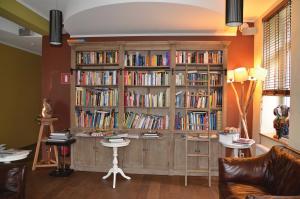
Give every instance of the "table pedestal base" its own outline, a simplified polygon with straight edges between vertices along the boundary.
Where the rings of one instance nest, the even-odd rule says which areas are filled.
[[[119,172],[121,175],[121,176],[128,180],[132,179],[130,177],[125,175],[122,169],[118,167],[118,162],[117,155],[118,157],[117,150],[118,148],[117,147],[113,147],[113,166],[109,171],[107,174],[108,175],[103,176],[102,179],[107,179],[112,173],[113,175],[113,188],[115,188],[116,184],[116,176]]]

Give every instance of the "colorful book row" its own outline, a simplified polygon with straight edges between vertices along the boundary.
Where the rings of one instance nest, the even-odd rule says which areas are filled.
[[[222,64],[222,51],[176,51],[176,64]]]
[[[74,105],[80,106],[97,107],[95,106],[107,107],[118,106],[118,94],[119,94],[117,89],[110,89],[106,88],[96,89],[88,88],[76,87],[76,104]]]
[[[159,92],[154,94],[150,93],[142,94],[140,92],[136,91],[125,91],[124,101],[124,105],[127,107],[145,107],[149,108],[154,107],[169,107],[170,105],[170,90],[168,87],[165,92]]]
[[[103,64],[118,64],[118,51],[90,51],[84,52],[84,51],[82,52],[77,52],[77,64],[82,65]]]
[[[125,122],[124,124],[126,128],[143,129],[169,129],[169,117],[168,115],[164,116],[147,114],[130,112],[126,112],[125,115]]]
[[[170,53],[167,51],[160,54],[155,54],[149,55],[146,51],[146,54],[142,52],[136,51],[138,52],[131,52],[127,51],[125,52],[124,61],[124,65],[129,67],[138,66],[150,66],[148,67],[154,66],[152,67],[159,66],[170,66]]]
[[[118,112],[115,112],[113,108],[109,113],[108,111],[96,110],[92,111],[88,110],[82,110],[76,107],[75,112],[75,125],[79,128],[90,128],[103,129],[107,129],[118,128]]]
[[[148,86],[167,86],[169,83],[169,74],[168,72],[152,71],[124,71],[124,80],[125,85],[129,85]]]
[[[206,112],[198,112],[194,111],[192,112],[188,112],[186,116],[180,112],[178,112],[175,116],[175,129],[180,130],[208,130],[208,121],[210,122],[209,127],[210,125],[210,130],[221,130],[222,128],[222,111],[211,112],[210,114],[210,118],[208,118],[208,113]]]
[[[117,85],[118,82],[117,71],[114,70],[110,71],[83,71],[79,70],[77,71],[76,80],[76,85],[83,85],[81,86],[88,85],[92,86],[111,85]]]

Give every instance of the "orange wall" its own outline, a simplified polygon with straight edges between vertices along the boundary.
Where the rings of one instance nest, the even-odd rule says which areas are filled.
[[[60,72],[69,72],[70,68],[70,48],[66,43],[67,34],[64,37],[64,44],[60,47],[51,47],[48,43],[48,36],[43,36],[43,49],[42,62],[43,66],[42,73],[42,96],[50,99],[53,105],[55,114],[60,118],[55,127],[58,129],[68,128],[70,124],[70,110],[69,106],[70,98],[70,85],[60,85]],[[175,41],[231,41],[228,51],[228,69],[235,68],[241,66],[252,67],[254,63],[254,36],[242,36],[238,34],[238,36],[171,36],[173,37],[166,36],[156,37],[158,36],[140,37],[113,37],[91,38],[86,39],[90,41],[166,41],[170,40]],[[238,126],[238,118],[239,118],[235,100],[233,93],[230,87],[228,87],[228,102],[227,126]],[[249,132],[252,132],[252,107],[250,107],[248,115],[248,122]]]

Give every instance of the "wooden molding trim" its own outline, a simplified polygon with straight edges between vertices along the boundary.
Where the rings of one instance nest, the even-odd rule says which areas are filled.
[[[280,3],[274,8],[265,16],[262,19],[263,22],[269,21],[272,17],[282,10],[283,8],[289,4],[290,0],[282,0],[282,2]]]
[[[262,92],[263,95],[272,96],[290,96],[290,90],[263,90],[263,94]]]

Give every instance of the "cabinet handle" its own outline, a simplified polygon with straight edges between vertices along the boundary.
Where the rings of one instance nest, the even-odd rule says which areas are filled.
[[[201,151],[199,149],[195,149],[195,153],[196,152],[200,153]]]

